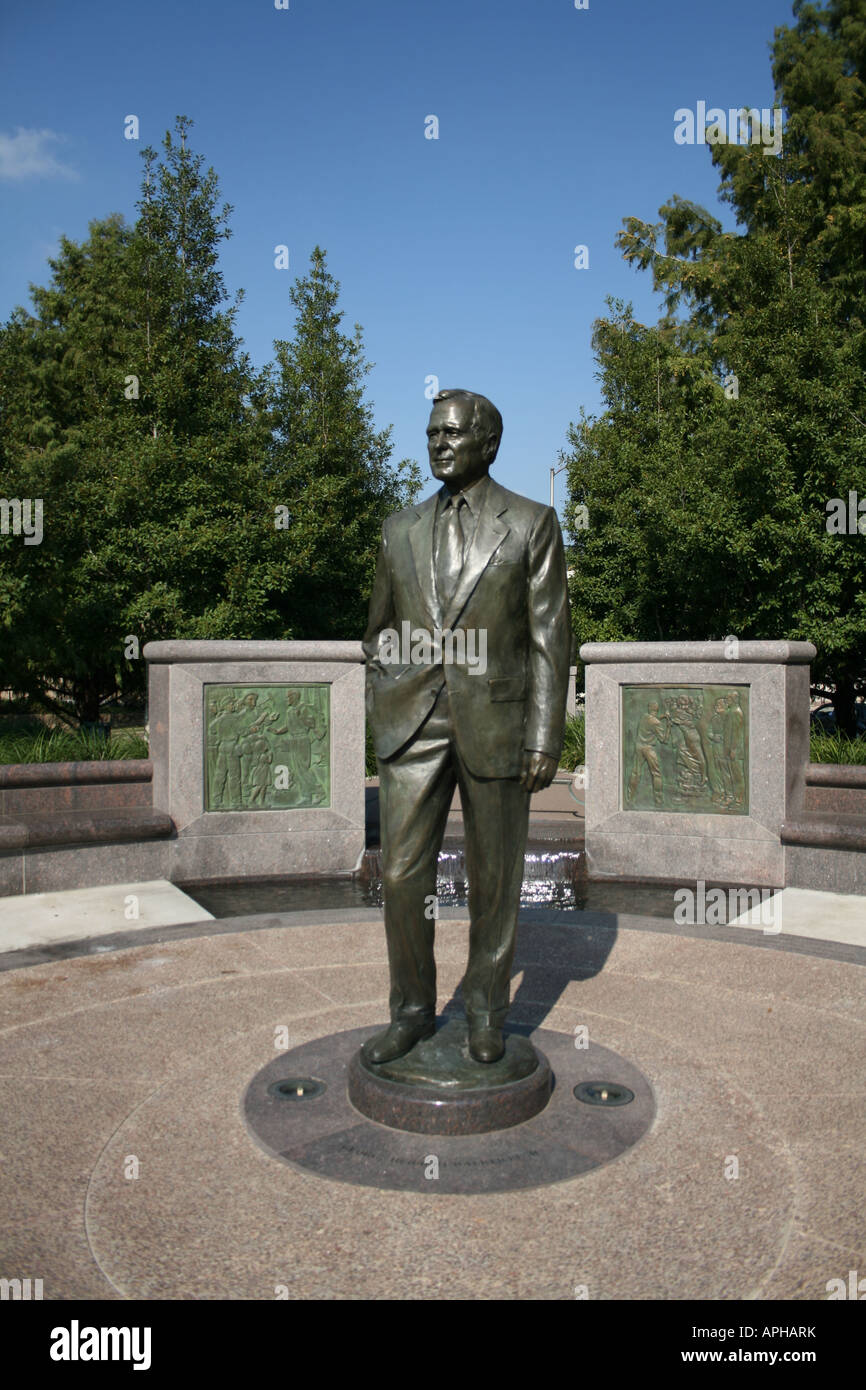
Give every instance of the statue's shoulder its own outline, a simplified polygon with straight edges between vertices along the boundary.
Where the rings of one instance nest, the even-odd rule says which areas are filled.
[[[398,511],[391,513],[385,520],[383,529],[386,535],[393,537],[402,533],[419,519],[429,510],[435,509],[438,492],[434,492],[432,496],[419,503],[414,503]]]

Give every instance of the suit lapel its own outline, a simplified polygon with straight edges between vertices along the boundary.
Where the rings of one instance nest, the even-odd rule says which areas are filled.
[[[434,526],[438,493],[417,508],[416,519],[409,528],[409,541],[419,590],[430,628],[440,625],[441,611],[436,589],[433,550]]]
[[[481,575],[510,529],[502,516],[507,510],[507,498],[500,486],[490,479],[472,543],[466,556],[458,585],[445,614],[442,624],[443,630],[451,630],[476,586]],[[432,562],[432,542],[431,538],[431,566]]]

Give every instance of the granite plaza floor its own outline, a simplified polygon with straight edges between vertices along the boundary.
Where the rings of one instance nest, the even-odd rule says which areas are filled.
[[[637,1065],[653,1086],[658,1110],[648,1134],[615,1161],[569,1181],[527,1191],[469,1196],[443,1194],[419,1176],[437,1140],[418,1135],[419,1190],[383,1191],[324,1179],[269,1158],[246,1133],[239,1106],[247,1083],[282,1048],[362,1026],[375,1031],[387,1018],[388,972],[380,913],[373,911],[286,914],[214,921],[170,885],[153,883],[0,902],[0,1277],[42,1278],[45,1299],[272,1299],[281,1287],[297,1299],[574,1299],[576,1290],[592,1299],[826,1299],[828,1281],[866,1270],[864,1187],[866,1067],[866,899],[787,893],[781,936],[753,927],[677,927],[656,917],[528,912],[520,928],[512,1019],[572,1036],[578,1030]],[[467,923],[456,911],[437,924],[440,1004],[450,1002],[464,966]],[[130,892],[143,904],[137,924],[123,918]]]

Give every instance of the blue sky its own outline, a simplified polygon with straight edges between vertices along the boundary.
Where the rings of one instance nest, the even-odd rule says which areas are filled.
[[[579,11],[571,0],[294,0],[279,11],[271,0],[40,1],[0,18],[3,82],[0,91],[0,316],[29,301],[28,282],[48,283],[47,261],[61,234],[82,241],[89,221],[116,211],[134,219],[144,145],[157,146],[180,112],[193,118],[192,145],[218,173],[223,198],[235,207],[220,264],[230,293],[245,288],[237,327],[256,366],[272,358],[272,340],[293,335],[289,287],[320,243],[339,282],[347,332],[359,321],[373,368],[366,387],[378,427],[393,423],[394,456],[425,460],[426,378],[488,394],[504,413],[505,433],[494,473],[509,488],[543,501],[570,421],[600,405],[590,335],[608,294],[631,300],[644,322],[659,316],[648,278],[624,264],[613,242],[628,214],[656,221],[658,207],[675,192],[702,203],[733,225],[715,198],[718,180],[706,146],[674,143],[677,108],[772,106],[769,44],[776,26],[792,23],[790,0],[593,0]],[[289,246],[290,270],[274,269],[274,247]],[[124,117],[139,117],[140,140],[124,139]],[[574,269],[574,247],[588,246],[589,268]],[[438,118],[438,139],[424,138],[430,115]],[[564,502],[564,477],[557,478],[556,502]]]

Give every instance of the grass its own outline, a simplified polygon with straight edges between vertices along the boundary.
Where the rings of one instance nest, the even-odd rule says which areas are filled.
[[[866,736],[862,735],[852,739],[839,732],[833,733],[812,728],[810,740],[810,757],[812,762],[829,764],[866,765]]]
[[[584,715],[567,716],[566,721],[563,748],[559,761],[560,767],[573,772],[577,767],[585,765],[585,726]]]
[[[65,762],[76,761],[139,759],[148,757],[148,741],[139,733],[129,730],[114,731],[108,739],[91,732],[74,731],[60,728],[49,729],[37,721],[10,720],[6,728],[0,723],[0,764]]]

